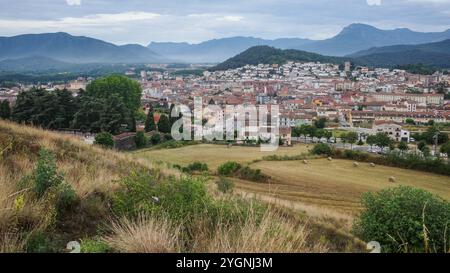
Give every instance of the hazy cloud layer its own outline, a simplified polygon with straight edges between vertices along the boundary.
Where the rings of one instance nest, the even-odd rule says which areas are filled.
[[[150,1],[138,0],[44,0],[37,1],[27,0],[0,0],[0,35],[9,36],[26,33],[37,33],[62,31],[77,35],[90,36],[121,44],[128,43],[147,44],[151,41],[181,41],[196,42],[214,38],[234,36],[253,36],[266,38],[295,37],[322,39],[335,35],[346,25],[356,22],[367,23],[385,29],[405,27],[420,31],[440,31],[450,28],[450,0],[307,0],[191,0],[187,1],[173,0],[154,0]]]

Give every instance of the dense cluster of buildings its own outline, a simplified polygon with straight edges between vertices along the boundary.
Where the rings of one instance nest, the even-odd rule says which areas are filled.
[[[349,63],[343,66],[321,63],[303,63],[289,62],[283,65],[262,64],[258,65],[248,65],[240,68],[213,72],[206,71],[200,76],[175,77],[166,71],[144,71],[133,73],[134,77],[138,77],[143,90],[142,101],[143,105],[160,104],[166,106],[173,104],[182,104],[193,107],[195,97],[202,97],[204,105],[278,105],[280,110],[279,122],[280,128],[289,128],[311,123],[320,118],[325,118],[336,128],[351,130],[369,129],[373,132],[383,131],[388,133],[396,140],[409,140],[409,133],[402,130],[402,125],[412,120],[416,123],[426,123],[432,120],[436,122],[450,122],[450,101],[446,100],[445,93],[449,93],[450,76],[438,72],[432,75],[422,75],[410,74],[403,70],[359,67],[352,69]],[[55,85],[49,84],[38,86],[51,90],[65,88],[74,92],[85,87],[93,78],[79,78],[66,84]],[[27,90],[30,86],[17,87],[0,89],[0,100],[7,99],[13,103],[20,90]]]
[[[448,87],[439,90],[437,86],[450,86],[450,76],[437,73],[430,75],[422,75],[410,74],[403,70],[375,69],[360,66],[350,71],[350,63],[342,67],[334,64],[289,62],[283,65],[260,64],[255,66],[249,65],[240,68],[213,72],[206,72],[201,76],[191,76],[183,78],[173,78],[163,79],[168,76],[157,72],[147,73],[143,71],[141,83],[144,91],[143,102],[151,103],[183,104],[193,106],[193,97],[202,97],[204,105],[210,104],[223,105],[251,105],[255,104],[280,105],[280,126],[286,128],[309,124],[320,118],[326,118],[334,127],[349,130],[365,131],[369,129],[374,133],[382,131],[387,133],[395,140],[410,141],[409,132],[402,130],[402,125],[411,119],[417,124],[426,123],[432,120],[436,122],[450,122],[450,101],[445,100],[445,94],[450,91]]]

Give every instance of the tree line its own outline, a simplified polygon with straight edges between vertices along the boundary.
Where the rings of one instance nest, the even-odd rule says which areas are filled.
[[[69,91],[65,89],[63,90],[49,91],[44,89],[34,88],[28,91],[21,92],[18,96],[14,107],[10,108],[7,102],[0,103],[0,118],[7,119],[20,123],[37,126],[47,129],[56,130],[69,129],[92,133],[107,132],[114,134],[118,134],[136,130],[136,119],[141,105],[140,101],[142,92],[140,85],[136,82],[126,77],[117,75],[107,77],[98,79],[90,83],[85,90],[79,90],[75,96]]]

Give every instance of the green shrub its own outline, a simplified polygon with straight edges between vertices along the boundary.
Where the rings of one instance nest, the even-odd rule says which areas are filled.
[[[234,187],[234,183],[230,180],[224,177],[220,177],[218,181],[217,182],[217,186],[219,191],[223,193],[228,193],[233,191]]]
[[[318,144],[316,144],[312,150],[311,153],[315,155],[325,155],[330,156],[332,154],[332,150],[330,146],[328,144],[320,143]]]
[[[26,242],[26,252],[29,253],[55,253],[59,250],[55,242],[51,240],[51,237],[44,233],[39,231],[31,233],[30,233]]]
[[[366,241],[377,241],[381,244],[383,252],[445,252],[449,251],[450,234],[448,231],[450,224],[450,204],[447,202],[423,190],[403,186],[395,188],[383,190],[377,193],[367,193],[363,195],[362,202],[364,209],[359,218],[355,223],[354,228],[355,233],[361,238]]]
[[[40,198],[44,195],[49,188],[57,186],[62,183],[63,179],[62,175],[58,174],[54,155],[50,152],[42,148],[39,153],[39,159],[37,163],[37,166],[33,173],[34,187],[34,191],[37,197]]]
[[[192,216],[204,213],[206,208],[211,201],[210,197],[207,194],[205,183],[199,179],[185,177],[178,179],[170,178],[166,181],[158,183],[154,176],[145,173],[134,174],[119,181],[122,187],[117,191],[113,197],[113,211],[118,215],[136,217],[142,213],[149,215],[163,215],[179,222]]]
[[[99,240],[87,239],[81,241],[81,252],[84,253],[107,253],[111,252],[111,248],[104,242]]]
[[[138,148],[142,148],[147,146],[148,142],[148,141],[147,137],[146,137],[144,132],[140,131],[136,133],[135,141],[136,143],[136,147]]]
[[[112,134],[111,134],[107,132],[104,132],[97,134],[95,138],[94,144],[99,145],[106,148],[113,148],[114,146],[114,142]]]
[[[73,207],[73,206],[76,202],[78,198],[76,193],[71,186],[71,185],[65,182],[61,182],[56,188],[56,208],[59,213],[62,213],[68,210]]]
[[[187,166],[187,170],[190,172],[198,171],[199,172],[204,172],[208,171],[208,167],[207,164],[201,162],[197,162],[197,161],[192,163]]]
[[[237,176],[242,179],[248,180],[256,182],[267,182],[270,178],[270,177],[263,174],[260,169],[251,169],[251,168],[247,166],[243,168],[242,168],[238,171]]]
[[[229,176],[238,171],[242,167],[239,163],[231,161],[223,164],[218,167],[218,173],[221,175],[225,176]]]
[[[159,134],[155,134],[151,136],[151,141],[153,145],[156,145],[160,143],[161,141],[161,135]]]

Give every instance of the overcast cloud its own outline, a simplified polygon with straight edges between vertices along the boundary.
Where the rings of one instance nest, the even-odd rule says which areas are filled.
[[[442,31],[450,28],[450,0],[315,0],[311,1],[299,0],[146,0],[27,0],[0,0],[0,36],[10,36],[27,33],[38,33],[63,31],[76,35],[90,36],[119,44],[132,43],[147,44],[151,41],[177,41],[198,42],[210,39],[234,36],[250,36],[266,38],[295,37],[318,39],[328,38],[336,34],[346,25],[357,22],[370,24],[383,29],[402,28],[404,27],[419,31]]]

